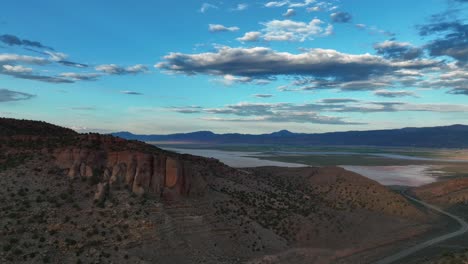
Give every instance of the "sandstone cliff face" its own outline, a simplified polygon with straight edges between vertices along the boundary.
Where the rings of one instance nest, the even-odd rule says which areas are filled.
[[[100,148],[92,149],[85,147],[68,147],[56,149],[53,153],[57,166],[65,170],[68,177],[73,178],[92,178],[100,183],[96,197],[97,201],[102,198],[106,186],[113,187],[126,187],[135,193],[141,195],[147,193],[155,194],[168,199],[177,199],[182,196],[197,195],[202,194],[207,186],[205,177],[211,173],[210,166],[206,166],[208,161],[199,160],[172,153],[145,152],[140,150],[112,150],[106,147],[106,144],[119,139],[108,136],[91,139],[102,144]],[[213,165],[219,163],[212,160]]]

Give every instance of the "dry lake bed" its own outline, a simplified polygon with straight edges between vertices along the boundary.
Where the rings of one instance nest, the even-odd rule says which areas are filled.
[[[392,165],[386,166],[366,166],[344,165],[338,165],[350,171],[352,171],[374,180],[384,185],[394,185],[419,186],[437,181],[438,176],[443,173],[437,171],[440,165],[422,164],[410,165],[396,166]],[[217,159],[229,166],[239,168],[270,166],[293,167],[302,167],[310,165],[300,162],[286,162],[274,160],[270,160],[264,156],[275,157],[275,153],[254,152],[242,151],[229,151],[210,149],[171,148],[164,148],[164,149],[180,153],[188,154]],[[400,159],[418,161],[424,160],[429,162],[431,159],[409,156],[397,155],[379,154],[378,156],[385,156],[390,159]],[[314,155],[334,155],[334,153],[326,152],[321,153],[320,152],[308,153]],[[295,155],[300,154],[293,152],[281,152],[277,155]],[[344,155],[343,153],[337,152],[336,155]],[[299,153],[304,156],[307,153]],[[355,153],[348,153],[347,154],[352,155]],[[453,162],[459,162],[454,159]]]

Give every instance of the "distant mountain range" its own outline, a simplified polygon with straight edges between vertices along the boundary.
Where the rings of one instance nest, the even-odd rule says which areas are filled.
[[[336,132],[315,134],[299,133],[294,133],[287,130],[283,130],[269,134],[262,134],[258,135],[231,133],[229,134],[218,134],[208,131],[203,131],[165,135],[139,135],[128,132],[122,132],[112,133],[112,135],[131,140],[167,142],[197,143],[204,144],[261,144],[305,145],[314,146],[312,145],[359,146],[392,146],[450,148],[468,148],[468,125],[453,125],[451,126],[430,127],[422,128],[409,128],[382,130],[360,131]]]

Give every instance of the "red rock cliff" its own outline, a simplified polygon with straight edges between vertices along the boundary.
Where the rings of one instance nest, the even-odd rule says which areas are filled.
[[[152,193],[170,199],[176,199],[181,196],[196,195],[202,194],[207,187],[206,178],[218,167],[225,167],[215,160],[201,158],[185,155],[180,155],[163,151],[146,151],[135,148],[113,150],[110,146],[115,147],[115,143],[126,144],[123,140],[109,136],[87,135],[86,142],[92,142],[99,144],[99,148],[81,147],[67,147],[55,149],[53,154],[59,167],[65,170],[67,175],[71,178],[81,177],[85,178],[96,177],[102,185],[106,184],[110,186],[125,186],[137,194]],[[132,144],[142,144],[144,143],[132,142]]]

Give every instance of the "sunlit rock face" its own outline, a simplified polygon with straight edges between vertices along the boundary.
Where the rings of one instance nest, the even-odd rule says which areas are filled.
[[[68,177],[73,178],[85,178],[91,181],[96,181],[103,184],[99,193],[103,193],[103,187],[125,187],[138,195],[142,195],[146,193],[157,195],[169,199],[175,199],[192,194],[201,195],[208,185],[202,175],[209,175],[214,166],[206,166],[208,162],[215,166],[220,166],[217,161],[191,157],[182,158],[177,155],[172,153],[170,157],[167,153],[146,153],[142,151],[134,150],[122,150],[114,151],[103,148],[94,149],[75,147],[56,149],[53,154],[56,160],[56,164],[65,171]],[[114,139],[102,138],[91,139],[104,145]],[[95,197],[102,200],[102,195],[100,194]]]
[[[166,166],[165,183],[165,187],[172,188],[176,186],[178,178],[178,173],[180,169],[179,166],[180,164],[173,159],[170,159],[170,158],[166,160]]]
[[[210,159],[188,155],[183,155],[166,151],[138,141],[130,141],[109,135],[89,134],[79,134],[73,131],[55,126],[32,121],[20,122],[13,120],[4,120],[5,126],[14,128],[5,130],[20,131],[27,135],[16,135],[12,131],[11,135],[3,136],[0,130],[0,140],[5,148],[4,153],[25,153],[36,151],[45,157],[52,157],[56,165],[62,170],[63,174],[72,179],[84,179],[97,188],[95,199],[102,200],[115,188],[125,188],[139,195],[149,194],[167,199],[179,199],[187,196],[204,195],[208,187],[207,178],[216,175],[225,174],[232,169],[214,159]]]

